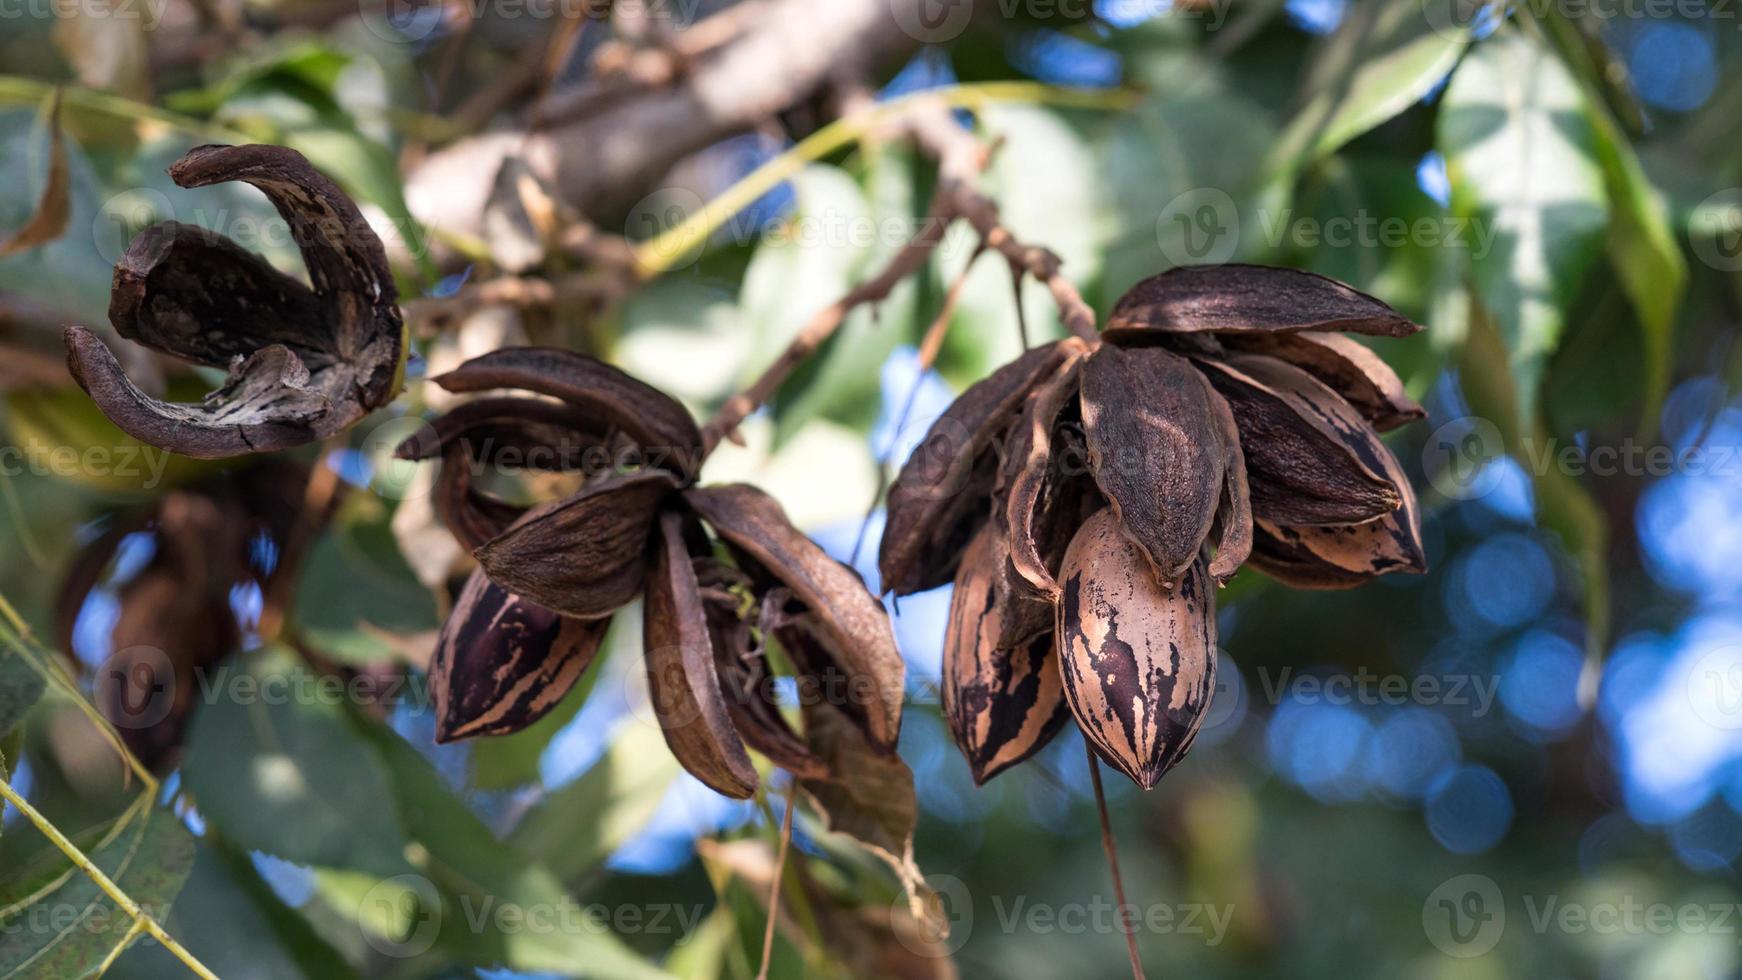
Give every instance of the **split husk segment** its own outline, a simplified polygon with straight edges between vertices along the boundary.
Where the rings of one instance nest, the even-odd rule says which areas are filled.
[[[892,486],[880,558],[885,588],[901,596],[954,580],[956,588],[945,645],[945,708],[955,739],[981,782],[1036,752],[1056,731],[1055,704],[1068,708],[1099,756],[1147,789],[1184,756],[1201,725],[1216,680],[1215,589],[1247,562],[1290,586],[1346,589],[1384,573],[1425,571],[1416,500],[1401,467],[1377,434],[1423,416],[1394,373],[1368,348],[1336,331],[1402,338],[1420,329],[1377,300],[1325,277],[1286,269],[1233,265],[1171,270],[1138,284],[1117,304],[1096,346],[1072,338],[1034,349],[967,390],[934,425]]]

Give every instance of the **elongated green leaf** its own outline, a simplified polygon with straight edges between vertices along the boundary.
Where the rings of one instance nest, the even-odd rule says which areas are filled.
[[[356,975],[336,951],[324,942],[296,911],[286,906],[261,879],[245,857],[226,854],[203,842],[197,849],[192,872],[164,926],[219,977],[255,980],[302,980],[307,977],[346,980]],[[122,956],[106,976],[114,980],[157,980],[185,975],[186,968],[157,943],[139,944]]]
[[[407,841],[396,819],[389,773],[374,748],[357,734],[344,713],[341,687],[324,683],[281,653],[256,655],[187,683],[200,683],[199,706],[190,733],[182,777],[204,817],[229,842],[300,863],[390,875],[409,870],[403,856]]]
[[[1272,152],[1272,171],[1286,176],[1298,168],[1328,154],[1414,105],[1450,71],[1469,42],[1469,28],[1452,15],[1456,0],[1422,0],[1418,3],[1396,3],[1385,0],[1357,0],[1313,61],[1303,85],[1304,94],[1299,107]]]
[[[22,719],[25,714],[41,697],[44,691],[44,681],[39,672],[23,659],[24,654],[8,645],[0,647],[0,740],[8,735]]]
[[[621,723],[611,735],[611,746],[600,760],[577,780],[553,792],[530,811],[509,838],[510,845],[546,865],[562,879],[569,882],[594,869],[620,845],[647,823],[681,770],[666,745],[660,728],[652,721],[632,717]]]
[[[57,884],[0,924],[0,979],[49,978],[72,980],[92,975],[127,940],[134,921],[107,897],[93,880],[67,862]],[[194,840],[173,813],[155,809],[137,817],[109,842],[87,853],[94,864],[144,910],[162,922],[185,883],[193,863]]]
[[[406,832],[421,846],[420,868],[442,893],[442,914],[440,942],[481,966],[505,966],[522,972],[569,971],[584,963],[587,975],[602,978],[647,978],[665,975],[626,947],[565,891],[553,873],[498,838],[451,792],[428,761],[410,745],[382,725],[370,725],[363,732],[386,762]]]
[[[1577,85],[1557,60],[1524,35],[1507,30],[1476,47],[1455,74],[1442,102],[1438,136],[1452,182],[1454,211],[1479,223],[1492,246],[1470,254],[1481,301],[1494,315],[1514,380],[1520,424],[1533,425],[1544,362],[1559,344],[1568,305],[1602,247],[1608,222],[1603,173],[1597,159],[1596,138]]]

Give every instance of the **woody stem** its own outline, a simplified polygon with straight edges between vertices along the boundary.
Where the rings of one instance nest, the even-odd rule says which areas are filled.
[[[1102,844],[1107,857],[1115,892],[1115,896],[1122,915],[1128,904],[1118,861],[1115,840],[1111,829],[1109,812],[1099,769],[1099,760],[1085,737],[1084,743],[1100,822]],[[1135,930],[1128,925],[1124,930],[1128,952],[1134,980],[1146,980],[1136,943]]]

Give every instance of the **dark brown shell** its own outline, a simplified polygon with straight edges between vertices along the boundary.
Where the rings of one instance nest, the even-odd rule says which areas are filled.
[[[998,522],[1006,538],[1009,564],[1019,582],[1050,605],[1060,591],[1054,574],[1083,516],[1084,497],[1094,494],[1087,465],[1073,473],[1073,466],[1087,461],[1061,458],[1059,425],[1062,417],[1077,405],[1083,357],[1074,357],[1061,367],[1051,380],[1030,397],[1018,426],[1005,467],[1006,479],[1000,489],[1003,518]]]
[[[1147,342],[1157,335],[1204,332],[1229,334],[1304,331],[1350,332],[1397,337],[1409,336],[1421,329],[1381,301],[1327,277],[1299,270],[1253,265],[1229,264],[1174,268],[1136,284],[1117,302],[1101,334],[1105,340],[1115,343]]]
[[[1126,536],[1143,551],[1161,585],[1170,586],[1196,562],[1222,500],[1226,473],[1224,448],[1211,400],[1216,397],[1201,373],[1188,360],[1159,347],[1126,349],[1106,344],[1087,359],[1083,370],[1082,403],[1084,430],[1096,482],[1113,509]]]
[[[145,394],[125,377],[116,358],[93,332],[77,325],[66,328],[69,369],[107,417],[124,431],[151,445],[196,458],[220,458],[291,448],[336,434],[395,397],[404,336],[394,282],[380,241],[349,197],[293,150],[275,145],[197,146],[170,168],[171,179],[188,188],[232,181],[248,182],[263,191],[289,226],[308,271],[312,289],[221,235],[172,221],[153,226],[135,238],[115,267],[109,319],[121,336],[163,353],[230,371],[225,384],[199,404],[168,403]]]
[[[898,737],[906,669],[882,603],[872,596],[854,571],[829,557],[822,549],[791,525],[780,505],[764,492],[745,483],[689,489],[683,495],[693,509],[733,550],[790,590],[794,601],[810,614],[811,627],[779,638],[802,664],[815,671],[823,660],[839,669],[849,682],[846,702],[835,706],[861,725],[875,748],[893,752]]]
[[[1222,490],[1222,500],[1211,537],[1215,544],[1215,555],[1208,568],[1209,574],[1220,584],[1225,584],[1249,558],[1253,547],[1254,523],[1251,508],[1250,491],[1243,449],[1232,410],[1222,396],[1211,390],[1211,406],[1223,449],[1226,467],[1226,478]]]
[[[942,666],[942,706],[956,744],[963,753],[978,785],[1034,754],[1049,743],[1067,718],[1051,628],[1014,645],[1004,645],[1005,621],[1013,612],[1007,601],[1001,601],[995,582],[1003,572],[1004,556],[996,551],[989,527],[976,536],[958,568],[946,630]]]
[[[482,735],[505,735],[520,731],[546,715],[570,691],[595,658],[609,626],[609,619],[583,620],[560,615],[513,594],[490,581],[481,570],[474,570],[440,633],[429,674],[438,743]]]
[[[1184,758],[1200,727],[1216,685],[1216,627],[1213,589],[1201,563],[1194,564],[1171,591],[1157,583],[1143,554],[1123,533],[1109,508],[1089,518],[1073,541],[1062,568],[1063,593],[1058,608],[1059,653],[1066,700],[1084,734],[1101,757],[1146,789],[1152,788],[1165,772]]]
[[[568,498],[536,506],[475,552],[479,564],[496,583],[543,606],[568,615],[589,619],[607,615],[634,597],[646,573],[648,543],[656,515],[679,481],[665,470],[649,469],[627,474],[601,477]]]
[[[1400,378],[1379,355],[1355,339],[1334,333],[1301,332],[1256,334],[1224,337],[1223,343],[1237,350],[1268,355],[1284,360],[1306,371],[1324,383],[1362,414],[1377,431],[1385,432],[1425,417],[1425,410],[1407,394]]]
[[[998,443],[1012,427],[1029,393],[1046,381],[1068,357],[1082,351],[1081,341],[1067,340],[1032,349],[964,391],[934,424],[898,474],[888,493],[886,523],[880,546],[879,572],[884,591],[903,595],[938,587],[951,581],[962,551],[990,512],[989,495],[999,474]]]
[[[700,781],[724,795],[745,800],[753,795],[760,781],[743,743],[731,721],[717,674],[711,634],[699,586],[685,540],[682,515],[670,511],[660,516],[658,538],[647,582],[644,610],[644,640],[650,695],[666,741],[679,762]]]
[[[560,399],[591,419],[593,429],[624,432],[644,452],[644,463],[692,480],[700,464],[702,437],[687,409],[667,395],[615,367],[591,357],[566,349],[512,346],[470,360],[453,371],[431,379],[449,392],[474,392],[498,389],[520,389]]]
[[[1358,523],[1388,514],[1401,504],[1401,490],[1382,474],[1385,450],[1376,433],[1349,404],[1304,371],[1273,358],[1245,354],[1221,360],[1199,358],[1197,362],[1234,412],[1249,479],[1253,517],[1293,525],[1334,525]]]

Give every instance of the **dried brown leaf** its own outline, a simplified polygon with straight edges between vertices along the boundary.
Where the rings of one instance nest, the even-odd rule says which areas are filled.
[[[1201,725],[1215,686],[1217,637],[1213,592],[1202,563],[1195,564],[1171,591],[1157,584],[1143,555],[1122,533],[1110,508],[1091,517],[1078,532],[1063,565],[1058,637],[1066,700],[1083,731],[1099,755],[1147,790],[1185,756]]]
[[[70,183],[69,166],[61,124],[62,92],[57,88],[51,100],[48,112],[48,129],[50,156],[47,177],[35,208],[24,224],[9,236],[0,240],[0,259],[55,241],[65,232],[70,214]]]
[[[514,594],[489,580],[482,570],[473,570],[438,638],[428,675],[436,719],[436,741],[443,742],[483,735],[510,735],[541,719],[562,700],[594,660],[609,625],[609,619],[583,620],[561,615]]]

